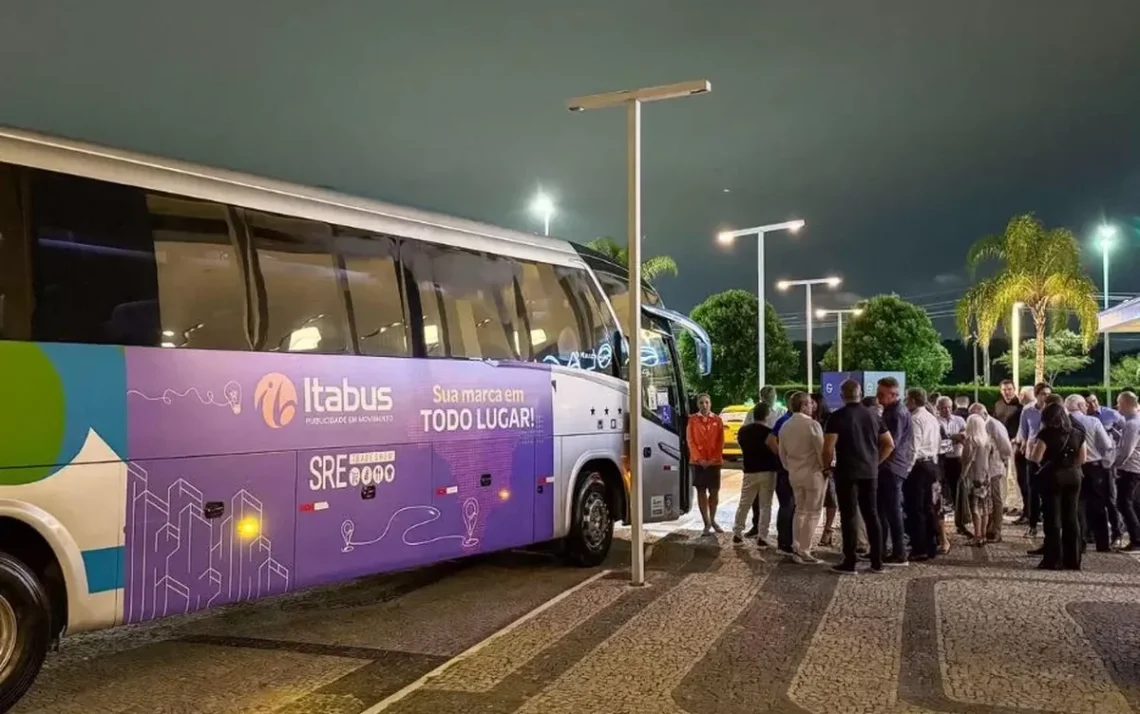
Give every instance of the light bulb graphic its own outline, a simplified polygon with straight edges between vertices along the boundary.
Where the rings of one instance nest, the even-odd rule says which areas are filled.
[[[241,400],[242,394],[240,385],[235,381],[228,381],[224,387],[224,393],[226,400],[232,411],[236,415],[241,414]]]
[[[342,524],[341,529],[341,533],[345,544],[341,551],[345,553],[351,552],[355,549],[351,542],[355,527],[354,521],[346,520]]]
[[[468,548],[473,547],[479,543],[478,539],[474,537],[478,519],[478,514],[479,510],[478,501],[474,498],[467,498],[463,505],[463,516],[467,533],[466,537],[462,542],[462,546]]]

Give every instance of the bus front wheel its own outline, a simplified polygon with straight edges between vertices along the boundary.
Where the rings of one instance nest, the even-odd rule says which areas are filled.
[[[28,690],[39,672],[52,641],[50,608],[48,594],[33,572],[22,562],[0,551],[0,712],[8,711]]]
[[[606,558],[613,540],[614,522],[613,515],[610,508],[606,484],[600,473],[592,472],[583,477],[577,491],[571,528],[567,543],[567,556],[574,564],[584,567],[595,567],[602,564]]]

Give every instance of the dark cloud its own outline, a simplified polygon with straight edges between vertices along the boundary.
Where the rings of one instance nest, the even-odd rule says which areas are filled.
[[[667,0],[391,0],[384,2],[167,3],[58,1],[5,3],[0,27],[0,122],[349,191],[525,229],[538,228],[526,205],[539,184],[558,199],[554,233],[575,240],[625,235],[624,122],[619,111],[569,115],[563,101],[573,95],[705,77],[714,82],[711,95],[644,108],[644,217],[647,253],[671,253],[681,265],[682,277],[660,283],[667,301],[686,311],[711,290],[755,287],[755,243],[744,240],[726,251],[712,242],[718,228],[805,217],[809,227],[799,236],[770,235],[766,250],[770,279],[839,273],[845,289],[863,296],[889,290],[945,301],[966,283],[945,284],[937,277],[960,273],[965,245],[982,234],[999,231],[1012,213],[1030,211],[1086,234],[1103,216],[1124,219],[1140,213],[1140,42],[1140,4],[1132,0],[962,0],[944,3],[872,0],[799,3]],[[1132,257],[1121,250],[1118,289],[1139,291]],[[796,298],[773,296],[781,313],[800,310]]]

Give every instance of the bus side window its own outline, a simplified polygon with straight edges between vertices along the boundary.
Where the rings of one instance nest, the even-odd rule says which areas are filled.
[[[146,199],[151,221],[157,265],[159,300],[162,332],[161,343],[164,347],[233,350],[250,350],[252,339],[246,327],[248,305],[237,240],[233,233],[232,209],[224,205],[200,200],[152,193]]]
[[[519,284],[529,327],[530,359],[564,365],[576,366],[581,354],[589,348],[582,322],[577,313],[578,308],[573,295],[568,293],[564,284],[560,282],[553,265],[525,262],[521,266],[521,277]]]
[[[0,339],[27,340],[31,335],[32,289],[28,233],[30,227],[27,220],[27,185],[21,185],[27,175],[27,170],[0,162]]]
[[[408,241],[402,244],[401,254],[404,265],[411,271],[418,290],[422,311],[424,341],[428,356],[505,360],[518,360],[529,348],[523,344],[524,323],[520,314],[515,287],[520,273],[519,266],[512,260],[470,251],[431,244]]]
[[[265,351],[341,354],[349,351],[349,333],[344,296],[340,286],[339,270],[332,255],[332,228],[327,224],[244,209],[243,214],[250,231],[257,269],[264,287],[264,307],[262,314],[267,323],[264,329],[265,343],[259,347]]]
[[[612,329],[604,318],[590,276],[584,270],[546,264],[524,263],[520,285],[528,318],[529,331],[534,353],[532,359],[593,371],[611,373],[612,367],[608,343]]]
[[[617,328],[590,274],[585,269],[556,268],[568,290],[575,298],[579,306],[579,311],[584,323],[585,337],[584,342],[597,357],[591,370],[613,375],[615,371],[612,351],[614,334]]]
[[[33,314],[32,338],[39,341],[158,346],[161,342],[155,253],[145,192],[137,188],[44,171],[32,171],[31,194],[34,241],[35,310]]]
[[[375,236],[334,226],[336,251],[343,260],[352,321],[354,325],[359,352],[366,355],[385,356],[411,356],[409,334],[399,273],[400,267],[397,241],[385,236]]]

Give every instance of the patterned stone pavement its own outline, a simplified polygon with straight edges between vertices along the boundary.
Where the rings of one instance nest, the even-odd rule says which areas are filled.
[[[574,570],[538,554],[508,554],[328,588],[209,613],[70,639],[16,713],[105,714],[260,712],[283,714],[431,713],[461,712],[613,714],[903,713],[1140,712],[1140,561],[1125,554],[1090,554],[1081,573],[1037,571],[1024,549],[1034,545],[1007,527],[1007,542],[980,549],[958,546],[935,563],[841,578],[823,567],[795,566],[768,550],[731,546],[728,533],[712,539],[686,528],[670,533],[658,528],[650,551],[647,586],[633,589],[627,583],[628,542],[618,540],[607,571]]]
[[[919,712],[1140,712],[1140,562],[1125,554],[1089,554],[1082,572],[1041,572],[1024,552],[1033,545],[1007,528],[1007,542],[979,549],[960,546],[934,563],[851,577],[835,576],[822,567],[796,566],[772,554],[681,531],[654,544],[646,588],[629,588],[624,573],[614,573],[577,590],[557,605],[372,710],[413,714],[447,711],[552,714],[576,712],[638,714],[685,712],[700,714]]]

